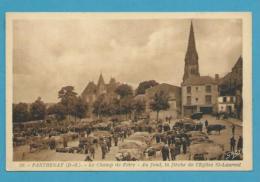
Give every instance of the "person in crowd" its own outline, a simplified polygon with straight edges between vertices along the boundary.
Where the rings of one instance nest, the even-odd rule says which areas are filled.
[[[93,161],[89,155],[86,155],[85,161]]]
[[[107,143],[107,147],[109,153],[112,143],[111,139],[112,141],[111,137],[108,137],[106,141]]]
[[[87,154],[89,153],[89,142],[88,142],[84,145],[85,149],[84,147],[84,153]]]
[[[206,129],[208,126],[208,121],[206,119],[205,124]]]
[[[175,160],[175,155],[176,157],[175,153],[176,151],[175,146],[176,145],[172,144],[170,146],[170,152],[171,160]]]
[[[187,141],[185,137],[182,137],[182,143],[183,153],[186,154],[187,150]]]
[[[104,140],[101,144],[102,160],[103,159],[105,159],[105,157],[107,150],[107,146],[105,141]]]
[[[156,143],[160,143],[161,139],[159,134],[157,134],[155,135]]]
[[[243,145],[243,140],[242,136],[239,136],[239,138],[237,144],[237,151],[241,153],[242,153]]]
[[[172,139],[171,135],[167,135],[167,141],[168,145],[172,144]]]
[[[118,144],[118,134],[116,132],[114,135],[114,146],[117,146]]]
[[[232,124],[232,134],[234,137],[235,133],[235,128],[236,128],[234,124]]]
[[[94,145],[91,145],[89,149],[90,153],[90,155],[94,160],[95,156],[95,149]]]
[[[65,149],[68,145],[68,141],[66,137],[63,137],[63,146]]]
[[[177,155],[181,153],[180,150],[181,152],[181,142],[179,138],[178,138],[176,139],[175,140],[175,155]]]
[[[167,144],[165,144],[162,148],[161,150],[162,156],[163,161],[169,160],[169,148]]]
[[[233,135],[230,140],[230,148],[231,152],[235,152],[235,149],[236,141]]]

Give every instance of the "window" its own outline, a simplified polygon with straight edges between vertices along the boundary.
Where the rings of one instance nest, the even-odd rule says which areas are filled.
[[[190,105],[191,103],[191,96],[187,96],[187,104]]]
[[[211,104],[212,103],[212,99],[211,95],[207,95],[205,96],[206,104]]]
[[[198,87],[196,87],[196,91],[198,91]]]
[[[198,98],[196,98],[196,102],[198,102]]]
[[[209,93],[211,92],[211,85],[207,85],[206,88],[206,92]]]
[[[231,95],[230,100],[230,102],[233,103],[234,101],[233,97]]]
[[[187,93],[191,93],[191,87],[189,85],[187,88]]]
[[[224,103],[227,102],[227,98],[225,97],[223,97],[223,101]]]

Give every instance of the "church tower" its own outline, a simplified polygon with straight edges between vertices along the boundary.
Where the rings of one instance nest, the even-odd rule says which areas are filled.
[[[185,64],[183,80],[184,81],[192,76],[200,76],[199,69],[198,58],[198,54],[196,48],[194,33],[192,21],[190,27],[190,32],[189,36],[188,45],[185,57]]]
[[[102,73],[101,73],[99,77],[99,79],[97,85],[97,95],[105,94],[106,92],[106,85],[103,78]]]

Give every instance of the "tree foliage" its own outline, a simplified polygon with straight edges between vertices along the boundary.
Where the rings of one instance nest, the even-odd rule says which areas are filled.
[[[45,118],[46,112],[46,106],[43,101],[42,101],[40,97],[38,97],[36,101],[33,103],[32,104],[30,108],[30,113],[32,121],[33,120],[43,120]]]
[[[47,109],[47,113],[51,115],[54,114],[56,119],[59,121],[60,121],[65,119],[67,114],[66,107],[60,102],[58,103],[57,103],[51,106]]]
[[[78,93],[74,92],[74,87],[72,86],[64,86],[66,87],[62,87],[60,91],[58,93],[58,98],[60,99],[60,103],[65,107],[66,111],[66,115],[68,115],[68,116],[74,112],[75,110],[75,106],[77,99],[77,94]]]
[[[159,117],[159,112],[162,110],[166,110],[170,107],[169,102],[169,97],[165,92],[161,91],[156,93],[155,94],[151,103],[150,102],[150,107],[152,110],[157,112],[157,122]]]
[[[139,84],[139,85],[136,90],[136,95],[143,94],[145,94],[146,89],[153,87],[159,84],[160,83],[158,83],[154,80],[150,80],[148,81],[144,81],[140,83]]]
[[[96,116],[100,117],[101,116],[105,116],[109,115],[109,105],[105,98],[105,95],[103,94],[99,96],[93,104],[93,112]]]
[[[24,122],[29,120],[30,118],[29,108],[28,104],[24,103],[19,103],[17,104],[13,104],[13,122]]]
[[[74,113],[75,117],[82,118],[86,117],[87,112],[88,110],[88,106],[86,102],[80,97],[77,97],[77,98],[74,109]]]
[[[133,95],[133,91],[132,87],[126,84],[121,84],[123,85],[118,86],[115,91],[120,97],[121,98],[122,98],[126,97],[131,96]]]
[[[145,111],[145,101],[141,100],[134,100],[133,105],[133,110],[138,114],[140,114]]]
[[[127,118],[127,116],[133,111],[133,97],[131,96],[127,96],[129,97],[124,97],[120,99],[120,106],[119,108],[120,114],[125,114]]]

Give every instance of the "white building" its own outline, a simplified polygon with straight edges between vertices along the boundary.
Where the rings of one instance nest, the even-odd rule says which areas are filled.
[[[235,112],[235,108],[236,98],[235,96],[219,96],[218,99],[218,112],[221,113],[228,113],[230,114]]]

